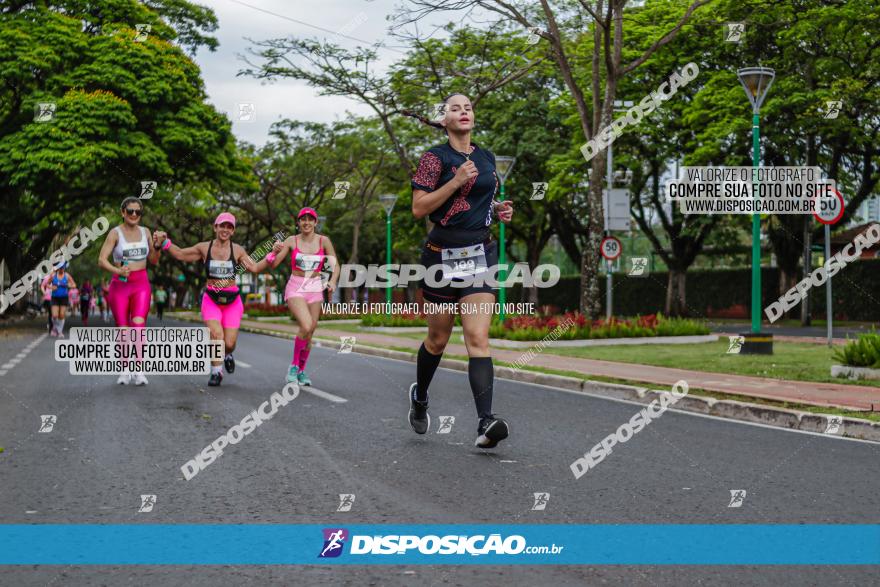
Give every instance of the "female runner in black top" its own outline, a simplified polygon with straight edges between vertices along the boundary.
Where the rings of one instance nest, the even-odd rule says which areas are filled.
[[[449,140],[444,144],[435,146],[423,154],[411,183],[413,190],[413,214],[417,219],[427,215],[434,224],[423,250],[421,263],[426,267],[426,278],[421,284],[425,302],[439,304],[459,304],[465,343],[469,354],[468,374],[479,420],[476,447],[493,448],[510,433],[508,423],[492,414],[494,370],[489,347],[489,330],[495,298],[493,280],[497,280],[498,251],[496,242],[491,239],[490,227],[496,214],[502,222],[510,222],[513,212],[512,203],[493,200],[498,186],[494,154],[471,141],[471,132],[474,126],[474,112],[470,100],[462,94],[453,94],[445,100],[445,117],[438,123],[419,117],[421,121],[445,130]],[[418,352],[416,381],[409,389],[409,422],[415,433],[424,434],[431,425],[428,413],[428,388],[450,337],[456,315],[450,305],[450,311],[427,312],[428,334]],[[446,264],[442,272],[431,267]],[[444,286],[441,277],[451,282]]]
[[[236,229],[236,217],[228,212],[222,212],[216,218],[214,224],[215,239],[184,248],[174,245],[164,231],[156,231],[153,236],[156,249],[166,250],[174,259],[184,262],[204,262],[206,285],[201,302],[201,314],[213,340],[223,340],[226,354],[223,363],[228,373],[234,373],[235,363],[233,355],[244,309],[236,279],[240,267],[257,275],[268,267],[266,259],[256,262],[243,247],[230,241]],[[213,360],[208,386],[220,386],[223,378],[220,360]]]

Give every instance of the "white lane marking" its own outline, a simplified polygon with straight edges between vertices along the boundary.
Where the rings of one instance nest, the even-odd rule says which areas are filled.
[[[312,394],[323,399],[330,401],[334,403],[344,403],[348,401],[348,400],[339,396],[320,390],[314,388],[310,386],[299,386],[300,391],[304,391]]]
[[[243,361],[239,360],[236,360],[236,365],[239,366],[246,368],[252,368],[252,365]]]
[[[787,428],[699,413],[672,408],[668,408],[669,411],[688,416],[702,418],[706,418],[728,423],[763,428],[779,432],[803,434],[816,436],[831,440],[837,440],[877,445],[877,441],[868,440]],[[497,376],[495,380],[502,380],[521,385],[540,387],[559,392],[580,396],[585,396],[602,400],[644,407],[646,404],[632,400],[609,397],[588,392],[570,390],[547,385],[520,381]],[[395,358],[372,355],[366,355],[375,358],[403,363],[413,367],[414,362]],[[445,367],[438,367],[446,371],[466,376],[467,372]],[[663,386],[653,386],[659,389]],[[649,386],[653,384],[645,384]]]
[[[4,375],[15,366],[30,353],[30,351],[44,339],[49,335],[45,333],[28,345],[12,359],[11,359],[0,367],[0,376]]]

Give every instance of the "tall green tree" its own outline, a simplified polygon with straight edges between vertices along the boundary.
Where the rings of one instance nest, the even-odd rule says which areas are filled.
[[[109,202],[114,208],[124,196],[139,195],[142,180],[158,181],[157,199],[168,197],[172,186],[203,182],[213,190],[234,189],[244,191],[254,188],[253,177],[237,152],[227,119],[206,102],[206,95],[198,67],[184,52],[203,46],[213,48],[217,42],[207,34],[217,26],[211,11],[182,0],[141,3],[134,0],[98,0],[88,1],[7,3],[0,15],[0,191],[4,212],[0,219],[0,258],[5,258],[14,277],[31,268],[45,253],[51,239],[84,218],[89,222]],[[45,111],[42,123],[35,115],[41,104],[53,104],[54,111]]]
[[[693,125],[696,143],[686,156],[731,165],[751,165],[750,107],[736,78],[735,69],[758,64],[775,69],[776,77],[761,111],[761,145],[764,166],[818,166],[831,178],[837,180],[846,201],[846,212],[840,224],[846,223],[863,201],[876,192],[880,174],[880,70],[875,66],[880,58],[880,21],[873,1],[790,0],[774,3],[748,3],[726,0],[713,8],[718,21],[742,21],[747,25],[741,44],[721,43],[714,53],[703,91],[689,122]],[[792,287],[802,271],[810,272],[809,243],[821,234],[821,226],[809,215],[773,215],[762,221],[780,269],[780,294]],[[829,101],[842,101],[842,108],[837,118],[827,118]],[[809,314],[802,312],[805,323]]]

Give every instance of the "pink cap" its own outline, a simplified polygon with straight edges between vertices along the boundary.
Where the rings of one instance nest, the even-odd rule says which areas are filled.
[[[228,212],[223,212],[216,217],[214,224],[215,226],[222,223],[227,222],[231,223],[234,228],[236,224],[236,220],[234,215]]]
[[[298,212],[297,219],[299,219],[305,215],[311,215],[316,221],[318,217],[316,212],[313,208],[309,207],[304,207]]]

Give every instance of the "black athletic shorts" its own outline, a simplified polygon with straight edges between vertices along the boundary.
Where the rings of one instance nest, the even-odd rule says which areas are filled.
[[[491,267],[498,264],[498,246],[496,241],[492,240],[488,229],[473,231],[446,229],[435,227],[428,236],[423,247],[421,258],[421,263],[428,271],[432,266],[442,264],[441,250],[445,248],[462,247],[483,243],[484,245],[487,266]],[[423,278],[420,283],[425,302],[442,303],[455,303],[465,296],[477,293],[494,293],[497,287],[493,287],[487,283],[469,285],[462,287],[455,287],[451,284],[441,287],[429,286]],[[464,279],[453,279],[452,282],[462,283]],[[440,278],[439,271],[435,280]]]
[[[69,306],[69,296],[62,296],[58,297],[51,297],[51,306]]]

